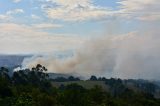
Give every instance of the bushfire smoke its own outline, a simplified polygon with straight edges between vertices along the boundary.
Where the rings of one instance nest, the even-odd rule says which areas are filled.
[[[24,60],[23,65],[25,67],[30,67],[30,68],[36,65],[37,64],[41,64],[47,67],[49,71],[59,73],[70,73],[83,76],[94,75],[111,77],[130,78],[138,78],[155,79],[159,79],[160,71],[160,36],[154,31],[150,31],[149,33],[145,32],[146,33],[141,33],[135,32],[117,36],[111,37],[102,36],[98,38],[93,38],[89,40],[87,40],[77,49],[75,51],[72,56],[69,56],[63,59],[56,58],[56,57],[52,55],[42,56],[33,56],[32,58],[28,58]]]

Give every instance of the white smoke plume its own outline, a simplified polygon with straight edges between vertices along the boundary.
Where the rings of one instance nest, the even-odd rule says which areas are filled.
[[[82,75],[91,75],[91,73],[94,74],[101,74],[101,72],[105,72],[105,70],[109,70],[111,71],[113,70],[114,62],[115,59],[112,58],[116,57],[114,55],[113,49],[114,50],[109,39],[105,39],[99,38],[97,39],[87,40],[85,43],[74,52],[73,56],[68,56],[67,58],[61,59],[57,58],[53,55],[41,56],[35,56],[31,58],[27,59],[24,60],[23,65],[23,66],[30,67],[30,68],[36,65],[37,64],[41,64],[47,67],[49,71],[51,71],[59,73],[74,73]],[[107,67],[104,66],[107,65]]]
[[[29,58],[24,60],[23,65],[23,66],[31,68],[37,64],[41,64],[47,67],[49,71],[60,73],[71,73],[73,74],[85,76],[94,75],[110,77],[131,78],[136,78],[155,79],[159,79],[160,77],[160,37],[158,33],[156,33],[157,31],[150,31],[143,33],[141,33],[135,32],[117,36],[111,37],[102,36],[98,38],[93,38],[87,41],[73,53],[73,56],[69,56],[66,58],[62,59],[56,58],[57,57],[51,55],[45,56],[41,56]]]

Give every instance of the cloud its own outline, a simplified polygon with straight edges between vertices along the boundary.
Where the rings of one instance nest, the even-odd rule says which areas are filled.
[[[70,49],[74,49],[77,46],[83,42],[84,38],[65,34],[52,34],[38,30],[37,30],[32,26],[22,25],[11,23],[1,23],[0,26],[0,48],[0,53],[5,54],[5,53],[16,54],[25,54],[36,53],[34,54],[41,53],[47,53],[55,51],[61,51]]]
[[[12,18],[11,17],[11,16],[6,15],[2,14],[0,14],[0,20],[4,20],[2,21],[6,20],[6,21]]]
[[[111,9],[94,4],[96,3],[92,0],[68,0],[67,2],[64,0],[40,0],[44,2],[43,3],[41,7],[46,14],[47,14],[48,18],[56,20],[72,21],[76,21],[95,20],[100,20],[105,19],[108,17],[114,17],[131,19],[135,19],[145,21],[153,21],[160,20],[160,14],[159,12],[160,8],[160,4],[158,0],[119,0],[119,1],[115,3],[119,3],[118,10]]]
[[[32,27],[38,29],[46,29],[59,28],[63,26],[59,24],[58,24],[44,23],[40,23],[42,24],[32,24]]]
[[[67,2],[64,0],[47,0],[47,2],[49,2],[57,6],[50,7],[50,6],[46,4],[47,5],[42,5],[42,8],[50,19],[54,19],[68,21],[82,21],[95,19],[97,20],[101,19],[106,18],[107,15],[110,15],[110,13],[109,9],[102,7],[94,5],[93,1],[91,0],[68,0]]]
[[[40,17],[34,14],[31,14],[31,18],[34,19],[42,19]]]
[[[13,0],[14,3],[18,3],[22,1],[23,0]]]
[[[58,5],[67,6],[69,5],[72,6],[79,4],[84,5],[90,5],[90,3],[94,2],[91,0],[68,0],[67,2],[64,0],[47,0],[48,2],[52,2],[58,4]]]
[[[153,21],[160,20],[160,4],[159,0],[119,0],[121,1],[117,2],[118,3],[121,5],[120,8],[119,12],[126,15],[123,15],[127,17],[129,18],[133,18],[146,21],[150,21],[148,20]]]
[[[22,9],[16,9],[8,11],[7,12],[6,14],[8,15],[12,15],[15,14],[24,13],[24,10]]]
[[[22,9],[13,9],[15,10],[10,10],[8,11],[4,14],[0,14],[0,19],[3,23],[4,22],[10,21],[14,18],[13,15],[20,14],[24,13],[24,10]]]

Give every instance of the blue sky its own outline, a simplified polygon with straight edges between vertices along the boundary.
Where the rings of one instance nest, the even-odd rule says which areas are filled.
[[[96,33],[102,32],[107,29],[104,29],[104,23],[100,21],[102,20],[97,21],[93,20],[86,20],[83,22],[84,21],[70,22],[66,22],[62,20],[58,20],[48,19],[45,14],[42,9],[41,11],[41,6],[43,5],[40,1],[36,0],[21,0],[20,2],[16,3],[11,0],[2,0],[1,2],[0,0],[0,4],[2,8],[0,10],[0,14],[4,14],[8,11],[10,11],[16,9],[23,9],[24,13],[18,14],[13,14],[13,15],[15,19],[9,21],[16,23],[23,24],[31,25],[30,24],[46,23],[61,24],[64,26],[61,28],[57,28],[48,30],[49,32],[54,33],[70,33],[79,35],[84,36],[91,34],[92,30],[94,29],[94,32],[98,32]],[[96,5],[100,7],[113,9],[113,10],[117,8],[118,4],[117,5],[116,0],[97,0],[93,1],[95,5]],[[32,19],[31,15],[32,16],[33,16],[41,18],[42,19]]]
[[[159,15],[154,15],[160,12],[156,10],[160,8],[155,0],[146,0],[148,1],[143,0],[139,2],[138,0],[79,0],[67,0],[69,1],[61,0],[0,0],[0,24],[3,30],[1,36],[8,36],[8,41],[13,40],[9,38],[13,32],[21,36],[15,36],[20,40],[22,39],[26,41],[21,45],[26,46],[28,53],[33,53],[37,52],[31,49],[27,43],[30,39],[35,38],[35,42],[37,39],[34,35],[36,35],[42,33],[46,38],[51,36],[53,38],[59,36],[59,41],[64,36],[62,44],[67,43],[65,39],[70,38],[68,39],[73,39],[72,36],[76,37],[75,42],[79,39],[88,39],[89,37],[102,36],[100,35],[111,36],[120,35],[132,32],[138,31],[144,24],[159,20]],[[17,52],[18,54],[25,47],[20,47],[13,42],[14,46],[19,49]],[[15,51],[7,50],[5,49],[4,53],[17,53]],[[29,31],[32,36],[29,38],[27,37]],[[147,4],[150,4],[150,9],[148,10]],[[25,33],[20,33],[23,29]],[[152,14],[149,17],[150,12]],[[9,29],[6,27],[12,27]],[[24,39],[26,35],[27,39]],[[39,49],[38,52],[42,52]],[[37,45],[32,44],[35,46]],[[48,51],[51,52],[51,50]],[[4,42],[6,41],[1,41]],[[80,44],[75,44],[78,45]]]

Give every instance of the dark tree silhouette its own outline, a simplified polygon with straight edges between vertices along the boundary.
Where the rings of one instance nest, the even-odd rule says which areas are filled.
[[[90,80],[93,81],[97,81],[97,77],[95,76],[91,76]]]

